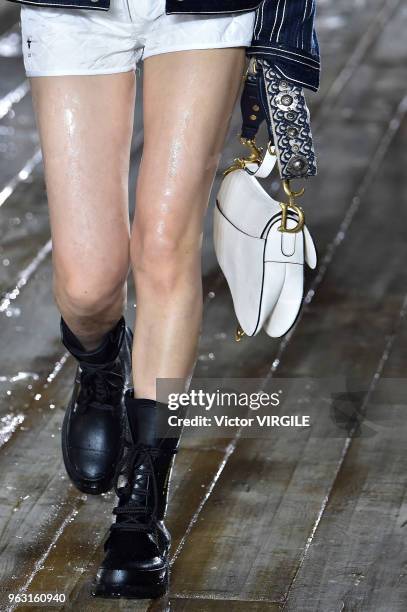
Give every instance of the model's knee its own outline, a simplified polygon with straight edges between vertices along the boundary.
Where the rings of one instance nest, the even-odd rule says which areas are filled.
[[[134,237],[131,250],[131,256],[133,272],[137,285],[148,285],[160,292],[170,292],[176,289],[180,283],[193,281],[194,275],[199,279],[200,251],[200,241],[188,242],[177,236],[159,236],[148,232],[143,235]]]
[[[82,273],[76,273],[62,279],[58,275],[54,275],[54,294],[57,305],[62,313],[69,313],[77,317],[94,317],[103,316],[112,310],[121,309],[125,298],[125,289],[126,275],[110,275],[107,273],[97,277],[90,271],[84,269]]]

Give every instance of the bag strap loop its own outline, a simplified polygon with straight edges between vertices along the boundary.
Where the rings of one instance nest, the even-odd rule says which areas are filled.
[[[249,164],[245,166],[245,171],[257,178],[266,178],[270,175],[274,168],[277,160],[273,147],[268,146],[266,152],[260,165],[256,164]]]

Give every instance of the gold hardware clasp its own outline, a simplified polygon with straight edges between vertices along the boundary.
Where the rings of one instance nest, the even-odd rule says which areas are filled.
[[[259,165],[262,163],[263,157],[262,155],[263,151],[262,147],[258,147],[256,144],[255,139],[248,139],[240,137],[240,143],[249,148],[249,156],[242,158],[235,158],[231,165],[223,172],[224,177],[231,172],[240,169],[244,169],[247,165],[255,163]]]
[[[251,57],[249,63],[248,67],[248,71],[252,73],[252,74],[256,74],[257,72],[257,61],[255,57]]]
[[[262,163],[262,154],[263,150],[262,147],[258,147],[256,144],[255,139],[248,139],[240,137],[240,142],[249,148],[250,154],[247,158],[243,158],[246,163]]]
[[[243,80],[247,80],[246,79],[249,73],[250,74],[255,75],[257,72],[257,62],[255,57],[251,57],[247,65],[247,67],[245,71],[243,76]]]
[[[296,199],[304,194],[305,190],[303,187],[297,192],[292,190],[290,184],[289,180],[283,180],[283,188],[289,199],[288,203],[280,202],[279,203],[282,210],[282,215],[281,224],[278,229],[280,232],[291,233],[298,233],[304,228],[305,220],[303,209],[296,204]],[[289,209],[293,210],[298,216],[298,220],[296,226],[292,228],[287,228],[288,212]]]
[[[239,324],[238,324],[236,328],[235,335],[235,340],[236,342],[240,342],[245,333]]]

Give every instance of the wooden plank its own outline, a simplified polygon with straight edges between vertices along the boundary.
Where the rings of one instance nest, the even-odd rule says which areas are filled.
[[[287,610],[298,610],[300,605],[304,612],[343,606],[343,609],[388,611],[397,612],[405,610],[407,603],[407,590],[404,578],[404,561],[407,553],[404,534],[407,506],[407,460],[404,453],[406,435],[405,404],[377,404],[370,402],[366,409],[367,423],[362,426],[360,435],[352,440],[349,451],[342,465],[318,528],[288,597]],[[383,353],[386,357],[383,371],[378,368],[375,384],[380,386],[380,379],[395,379],[393,384],[405,383],[405,368],[407,325],[403,310],[402,328],[399,333],[397,312],[388,328],[396,336],[394,348],[391,343],[392,337],[381,336]],[[402,233],[406,213],[398,208],[399,225],[396,229],[390,220],[383,224],[383,213],[374,207],[372,213],[376,220],[370,236],[374,235],[385,226],[387,230],[381,241],[376,260],[382,254],[391,267],[397,259],[403,260],[407,255]],[[390,275],[383,289],[386,296],[385,302],[375,304],[371,301],[376,333],[378,330],[377,321],[387,316],[391,304],[401,305],[401,293],[406,287],[406,272],[401,268],[396,276]],[[396,188],[391,189],[393,169],[392,159],[397,158],[402,165],[407,162],[405,147],[407,132],[406,120],[392,148],[392,153],[383,169],[388,180],[377,185],[377,198],[387,202],[389,194],[396,198]],[[407,181],[405,176],[400,178],[397,189],[406,190]],[[390,231],[397,246],[390,248]],[[361,243],[365,243],[368,238],[367,230]],[[375,259],[371,264],[374,269]]]
[[[407,431],[405,415],[406,405],[381,406],[381,410],[368,409],[369,418],[383,423],[378,432],[363,434],[363,429],[369,431],[369,427],[362,427],[362,436],[354,440],[336,481],[334,488],[304,562],[289,594],[285,610],[311,612],[331,609],[374,610],[378,612],[404,612],[407,602],[407,589],[405,579],[405,561],[407,550],[404,533],[407,513],[407,496],[405,442]]]
[[[56,414],[55,410],[43,411],[40,418],[42,427],[30,427],[30,418],[26,419],[24,431],[19,433],[19,444],[8,444],[2,449],[0,474],[2,495],[0,507],[0,548],[2,552],[0,560],[1,585],[14,593],[30,576],[33,566],[33,559],[40,559],[49,546],[54,536],[69,518],[73,516],[83,499],[73,491],[73,487],[67,487],[67,478],[62,467],[62,459],[55,452],[55,447],[59,446],[60,428],[60,414]],[[7,595],[3,589],[0,594],[1,599]],[[51,394],[57,390],[52,385]],[[44,392],[44,401],[49,398]]]
[[[210,599],[192,599],[194,598],[182,599],[170,598],[171,611],[178,612],[224,612],[226,609],[235,612],[278,612],[282,609],[278,605],[266,602],[234,601]],[[156,612],[156,609],[152,607],[151,611]]]

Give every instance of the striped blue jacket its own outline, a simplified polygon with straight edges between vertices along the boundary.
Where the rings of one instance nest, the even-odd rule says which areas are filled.
[[[249,56],[263,56],[275,65],[276,69],[284,76],[307,88],[315,91],[319,88],[320,65],[319,46],[314,26],[315,10],[315,0],[264,0],[256,11],[256,18],[251,48],[250,46],[247,51]]]

